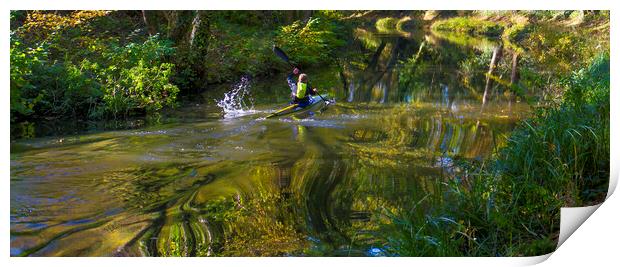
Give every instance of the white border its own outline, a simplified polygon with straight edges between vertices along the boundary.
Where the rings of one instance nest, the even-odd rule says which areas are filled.
[[[485,9],[498,10],[521,9],[531,10],[612,9],[612,74],[618,59],[616,55],[617,47],[618,25],[612,0],[557,0],[541,1],[537,0],[503,1],[486,0],[478,1],[454,1],[436,0],[430,1],[412,0],[408,1],[398,0],[365,1],[343,0],[316,0],[306,2],[277,0],[271,1],[251,0],[233,0],[229,1],[205,0],[186,1],[180,0],[162,2],[145,0],[116,0],[98,1],[84,0],[80,1],[60,0],[49,1],[37,0],[22,0],[5,3],[1,16],[2,38],[2,81],[5,86],[3,102],[4,114],[1,119],[4,126],[2,147],[4,152],[1,164],[5,179],[5,185],[0,189],[6,201],[2,205],[2,212],[6,217],[10,212],[10,167],[9,120],[10,100],[8,87],[9,59],[9,10],[26,9],[191,9],[244,9],[248,10],[263,9],[325,9],[358,10],[369,9],[382,10],[415,9],[462,10]],[[5,219],[1,231],[4,241],[1,249],[7,263],[26,266],[58,266],[88,266],[135,265],[166,266],[181,264],[195,266],[215,265],[220,266],[247,266],[300,265],[304,266],[331,265],[371,266],[386,265],[410,266],[415,263],[433,266],[448,264],[464,266],[508,266],[534,264],[547,258],[545,256],[528,258],[365,258],[200,258],[181,259],[149,258],[144,259],[122,258],[9,258],[9,241],[10,221]],[[618,229],[618,209],[620,205],[619,197],[611,195],[607,200],[546,262],[542,266],[586,265],[617,262],[617,241],[620,237]],[[612,177],[609,185],[616,185],[618,177],[618,154],[620,150],[618,139],[613,137],[618,135],[618,123],[612,120],[611,133],[612,138],[611,151]],[[612,89],[611,101],[611,118],[617,117],[618,94]],[[618,87],[614,78],[612,75],[612,88]]]
[[[442,0],[425,1],[421,0],[377,0],[373,1],[365,0],[314,0],[310,1],[276,0],[230,0],[226,1],[208,0],[182,0],[168,1],[134,0],[130,1],[122,0],[90,1],[55,0],[51,1],[31,0],[9,1],[9,9],[123,9],[158,9],[162,10],[169,9],[236,9],[253,10],[308,9],[373,10],[430,10],[434,9],[445,10],[523,10],[527,9],[532,10],[567,10],[590,9],[611,9],[613,1],[607,0],[548,0],[544,1],[536,0],[503,1],[487,0],[470,1],[466,0],[456,0],[452,1]]]

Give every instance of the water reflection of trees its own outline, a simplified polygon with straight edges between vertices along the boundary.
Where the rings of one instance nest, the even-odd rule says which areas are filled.
[[[342,98],[349,102],[373,102],[382,103],[409,102],[435,95],[444,88],[450,88],[450,94],[460,94],[465,97],[477,99],[483,104],[487,102],[489,96],[500,97],[503,93],[513,98],[515,94],[523,98],[524,86],[519,83],[519,72],[520,56],[523,50],[510,44],[506,48],[501,41],[484,38],[433,32],[422,37],[419,32],[408,37],[374,34],[368,30],[356,29],[355,34],[358,44],[353,46],[356,59],[343,63],[341,75],[344,87]]]

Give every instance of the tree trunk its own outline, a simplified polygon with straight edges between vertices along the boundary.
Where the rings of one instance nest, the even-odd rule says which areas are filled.
[[[303,13],[303,19],[304,21],[308,21],[312,16],[313,14],[313,10],[305,10]]]
[[[489,68],[489,71],[487,72],[487,76],[485,88],[482,100],[482,105],[484,106],[488,92],[491,86],[491,76],[493,73],[496,67],[497,63],[501,57],[502,51],[502,46],[500,45],[496,47],[495,47],[493,51],[493,54]]]
[[[511,85],[515,84],[517,83],[519,78],[518,67],[518,53],[514,52],[513,55],[512,59],[511,78],[511,82],[510,80]]]
[[[367,67],[366,66],[366,70],[376,70],[376,69],[378,62],[379,59],[383,51],[386,46],[386,43],[383,39],[381,43],[373,55]]]
[[[156,30],[154,23],[149,17],[152,17],[153,14],[151,14],[153,11],[142,10],[141,12],[142,14],[142,18],[146,28],[149,35],[150,36],[152,36],[156,34],[157,33]]]
[[[192,14],[193,11],[188,11],[175,10],[171,11],[164,11],[164,15],[166,18],[168,23],[167,32],[167,36],[171,39],[178,43],[186,43],[189,39],[189,34],[188,34],[192,21],[194,17]]]

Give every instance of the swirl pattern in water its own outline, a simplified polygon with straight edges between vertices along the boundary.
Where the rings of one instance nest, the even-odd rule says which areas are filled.
[[[307,118],[261,119],[288,101],[288,89],[283,76],[273,81],[241,81],[225,97],[250,95],[254,98],[253,107],[237,107],[226,101],[220,102],[225,108],[252,109],[250,113],[226,117],[212,100],[221,99],[231,87],[210,90],[202,102],[183,103],[184,108],[166,113],[160,123],[124,130],[83,132],[72,135],[62,134],[55,136],[11,141],[11,256],[319,256],[374,256],[393,255],[388,244],[390,239],[402,233],[394,229],[394,215],[404,211],[417,212],[422,217],[440,201],[448,183],[461,171],[458,160],[482,160],[505,141],[505,135],[528,113],[529,107],[503,95],[483,74],[489,65],[483,65],[467,74],[457,74],[455,53],[462,53],[458,58],[477,57],[473,51],[487,48],[457,46],[432,37],[372,36],[363,35],[352,49],[361,49],[371,56],[365,69],[357,67],[355,57],[339,69],[330,68],[309,72],[316,84],[334,94],[338,102]],[[475,93],[474,87],[485,91],[484,97]],[[439,223],[450,223],[451,218],[440,218]],[[452,58],[438,58],[442,54],[452,54]]]

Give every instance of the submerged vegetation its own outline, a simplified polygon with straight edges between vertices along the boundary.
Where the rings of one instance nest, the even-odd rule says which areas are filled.
[[[599,11],[81,11],[11,11],[10,69],[11,123],[20,127],[21,137],[37,136],[31,125],[43,121],[117,121],[169,112],[194,113],[197,118],[129,132],[119,131],[40,141],[32,145],[11,144],[11,255],[284,256],[530,256],[552,252],[558,242],[560,207],[596,204],[605,198],[609,179],[610,125],[609,12]],[[221,111],[212,105],[213,93],[244,77],[237,90],[263,101],[261,108],[290,100],[284,78],[290,66],[273,55],[272,45],[280,46],[308,74],[313,85],[338,97],[335,105],[317,119],[290,122],[236,118],[221,120]],[[65,183],[73,198],[96,207],[97,215],[84,212],[79,219],[55,218],[59,222],[36,223],[30,202],[38,188],[49,174],[80,182]],[[275,78],[278,82],[250,82],[248,78]],[[78,167],[96,158],[97,169]]]

